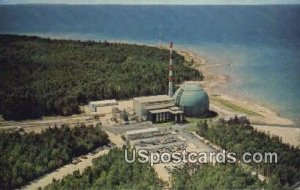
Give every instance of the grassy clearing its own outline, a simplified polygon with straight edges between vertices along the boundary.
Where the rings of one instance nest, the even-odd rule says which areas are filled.
[[[209,122],[207,123],[210,123],[211,118],[193,118],[187,117],[185,118],[188,123],[186,128],[184,130],[191,132],[197,131],[198,130],[197,123],[201,122],[202,121],[204,122],[205,120]]]
[[[246,114],[250,116],[261,116],[260,114],[247,109],[240,106],[234,104],[228,101],[217,97],[213,97],[212,100],[217,103],[225,107],[231,109],[229,110],[235,111],[237,112]]]
[[[195,118],[187,117],[185,118],[188,123],[191,124],[196,124],[200,121],[204,121],[208,119],[206,118]]]
[[[174,122],[165,122],[161,123],[153,123],[155,127],[172,127],[174,124]]]
[[[198,128],[196,124],[195,125],[191,125],[187,126],[184,130],[191,132],[198,131]]]

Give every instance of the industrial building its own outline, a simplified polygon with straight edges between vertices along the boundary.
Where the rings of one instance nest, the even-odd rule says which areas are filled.
[[[133,104],[134,110],[136,114],[139,118],[141,118],[149,120],[153,122],[160,122],[169,121],[182,122],[184,118],[183,117],[183,111],[179,110],[181,109],[177,107],[176,108],[175,103],[173,98],[167,95],[159,95],[155,96],[139,97],[133,99]]]
[[[118,104],[117,100],[113,99],[109,100],[105,100],[97,101],[90,101],[89,104],[89,108],[90,108],[92,112],[97,112],[98,110],[98,108],[112,106],[117,106]]]
[[[173,97],[175,101],[176,106],[180,107],[183,111],[186,116],[196,117],[199,116],[205,115],[209,110],[209,99],[207,94],[203,89],[201,85],[196,83],[190,82],[185,82],[184,84],[180,86],[180,87],[175,93]]]
[[[173,68],[173,44],[171,41],[170,45],[169,76],[168,95],[160,95],[139,97],[133,98],[133,109],[137,118],[154,122],[156,123],[168,121],[173,121],[179,123],[184,122],[184,116],[197,117],[205,115],[209,110],[209,99],[207,94],[204,90],[200,84],[191,82],[186,82],[178,88],[173,96],[174,81]],[[118,105],[118,102],[114,99],[112,100],[94,101],[89,103],[90,109],[94,112],[100,111],[100,107],[106,107],[111,106],[113,107]]]

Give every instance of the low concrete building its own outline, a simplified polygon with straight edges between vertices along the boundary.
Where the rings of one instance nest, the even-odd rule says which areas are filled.
[[[149,120],[153,122],[160,122],[169,121],[182,122],[184,118],[183,117],[183,113],[179,108],[175,106],[175,102],[173,98],[169,96],[165,95],[158,95],[156,96],[138,97],[133,99],[133,104],[134,110],[137,116],[140,118]]]
[[[89,104],[89,108],[90,108],[92,112],[97,112],[97,108],[102,107],[115,106],[119,105],[118,104],[117,100],[113,99],[109,100],[105,100],[97,101],[90,101]]]

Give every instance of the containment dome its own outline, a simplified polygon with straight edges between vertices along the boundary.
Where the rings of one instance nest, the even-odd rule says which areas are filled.
[[[187,83],[185,83],[176,91],[173,97],[177,106],[181,107],[181,108],[186,116],[192,116],[194,117],[203,115],[208,112],[209,108],[209,99],[207,94],[199,84]]]

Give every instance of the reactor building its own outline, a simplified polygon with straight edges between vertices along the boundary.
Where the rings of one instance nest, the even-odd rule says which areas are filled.
[[[192,117],[196,117],[205,115],[209,110],[209,99],[207,94],[204,90],[200,84],[185,82],[184,84],[180,86],[180,87],[175,93],[173,97],[175,101],[176,106],[180,107],[186,116]]]

